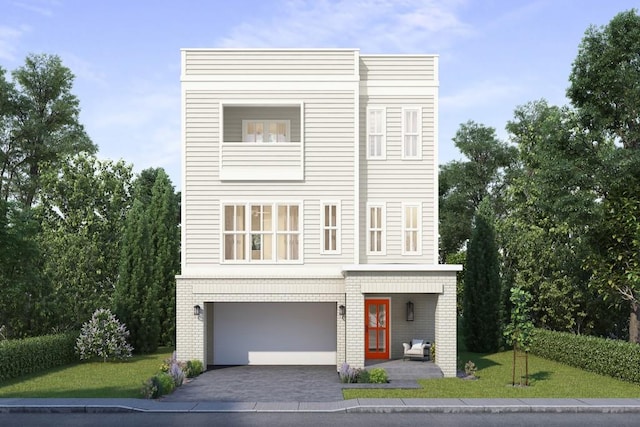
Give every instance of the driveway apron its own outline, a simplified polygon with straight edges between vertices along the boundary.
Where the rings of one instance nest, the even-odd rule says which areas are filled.
[[[334,366],[235,366],[231,367],[220,367],[209,370],[175,390],[172,394],[162,398],[163,401],[186,402],[191,401],[268,402],[331,402],[343,400],[341,382]]]

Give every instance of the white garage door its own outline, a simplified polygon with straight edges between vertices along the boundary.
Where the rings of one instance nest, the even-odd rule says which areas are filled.
[[[217,365],[336,365],[336,303],[213,303],[213,363]]]

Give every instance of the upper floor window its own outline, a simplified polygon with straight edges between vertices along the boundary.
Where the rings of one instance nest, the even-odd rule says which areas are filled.
[[[421,134],[420,130],[421,126],[421,109],[418,107],[413,107],[409,108],[403,108],[402,113],[402,142],[403,146],[402,157],[405,159],[416,159],[421,157]]]
[[[336,254],[340,253],[340,205],[337,203],[323,203],[321,206],[321,234],[321,253],[330,254]]]
[[[243,142],[267,143],[286,142],[291,142],[290,124],[290,120],[242,120],[242,126]]]
[[[296,204],[229,204],[223,206],[224,224],[222,232],[223,262],[258,262],[263,261],[272,262],[295,261],[300,259],[301,240],[300,223],[300,206]]]
[[[367,204],[367,243],[367,254],[384,254],[386,250],[385,239],[386,241],[386,226],[385,221],[386,219],[385,204]]]
[[[384,159],[386,155],[386,146],[385,136],[386,126],[386,112],[385,108],[377,107],[369,107],[367,110],[367,159]]]
[[[407,203],[402,206],[403,214],[402,239],[402,253],[408,255],[415,255],[421,253],[421,220],[420,203]]]

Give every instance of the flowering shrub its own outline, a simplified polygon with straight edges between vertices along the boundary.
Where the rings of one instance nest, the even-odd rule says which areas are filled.
[[[104,363],[109,359],[118,359],[123,360],[131,357],[133,348],[128,344],[126,340],[130,333],[123,324],[119,322],[115,316],[107,309],[97,309],[94,313],[89,321],[83,324],[80,335],[76,341],[76,353],[79,354],[81,360],[90,359],[94,357],[101,357]]]
[[[177,361],[176,352],[174,351],[171,358],[164,360],[158,373],[143,383],[141,391],[142,396],[149,399],[161,397],[163,395],[171,393],[174,389],[181,386],[184,382],[185,378],[193,378],[203,372],[203,363],[198,360],[192,360],[187,362]]]
[[[353,383],[357,382],[358,375],[360,370],[356,368],[351,368],[348,363],[344,362],[341,366],[339,373],[340,379],[342,383]]]

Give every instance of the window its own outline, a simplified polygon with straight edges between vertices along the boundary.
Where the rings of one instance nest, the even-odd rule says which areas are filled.
[[[300,206],[295,204],[233,204],[224,206],[223,251],[223,262],[280,262],[295,261],[300,259],[301,238],[300,225]]]
[[[386,111],[384,108],[367,108],[367,159],[384,159],[386,155],[385,150],[385,141],[386,119],[385,121]]]
[[[297,205],[278,205],[278,229],[276,234],[277,242],[277,261],[290,260],[299,260],[299,209]]]
[[[403,157],[405,159],[413,159],[421,157],[421,135],[420,131],[421,125],[421,108],[403,108],[402,113],[402,129]]]
[[[402,253],[409,255],[421,254],[421,234],[420,230],[421,218],[420,205],[416,203],[417,204],[403,204],[403,216],[402,239]]]
[[[243,142],[267,143],[284,142],[290,142],[290,120],[243,120],[242,122]]]
[[[330,254],[340,254],[340,205],[337,203],[323,203],[321,206],[321,234],[321,253]]]
[[[224,230],[223,234],[224,248],[224,260],[245,260],[245,248],[246,244],[244,211],[245,207],[241,205],[224,206]]]
[[[385,208],[384,204],[371,204],[367,206],[367,254],[384,254],[386,249],[385,241],[386,237],[385,226]]]

